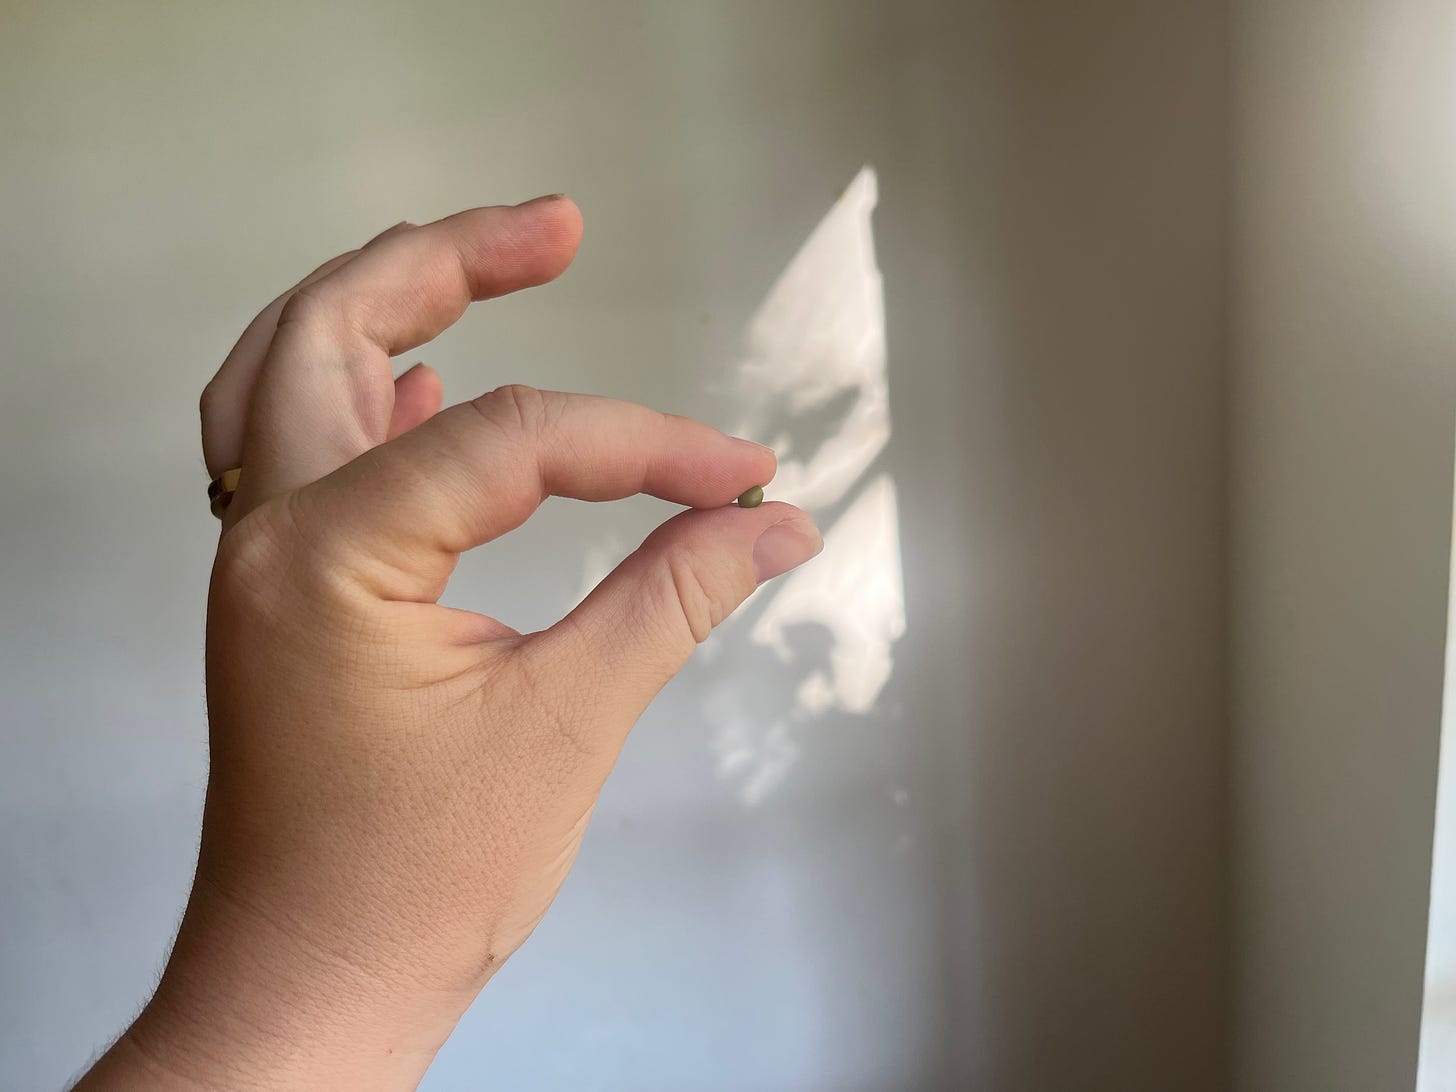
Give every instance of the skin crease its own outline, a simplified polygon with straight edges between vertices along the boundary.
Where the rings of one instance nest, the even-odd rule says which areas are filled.
[[[393,379],[391,358],[439,335],[474,301],[551,281],[571,263],[581,235],[579,210],[556,195],[519,206],[474,209],[423,227],[402,224],[323,266],[264,310],[245,332],[202,397],[203,448],[210,473],[245,468],[219,544],[208,603],[207,676],[211,762],[196,880],[171,958],[153,1000],[78,1088],[413,1088],[477,992],[541,920],[571,866],[600,790],[633,723],[693,650],[759,583],[815,556],[823,541],[803,512],[779,501],[744,510],[730,502],[774,475],[773,452],[703,424],[613,400],[507,386],[442,412],[439,376],[421,365]],[[537,634],[520,634],[494,619],[437,605],[460,553],[515,529],[551,494],[603,501],[644,491],[684,506],[561,622]]]

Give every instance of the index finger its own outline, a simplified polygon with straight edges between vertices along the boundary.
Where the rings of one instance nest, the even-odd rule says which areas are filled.
[[[438,598],[459,554],[519,527],[549,495],[600,502],[644,493],[691,507],[722,507],[753,485],[768,484],[777,465],[770,448],[725,434],[705,423],[608,398],[507,386],[439,413],[426,423],[357,460],[304,494],[303,511],[316,513],[321,526],[365,570],[383,597],[427,601]]]

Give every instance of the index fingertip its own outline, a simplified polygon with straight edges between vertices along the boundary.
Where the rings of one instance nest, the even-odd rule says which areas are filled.
[[[745,438],[729,437],[743,450],[752,461],[753,465],[761,474],[755,485],[766,485],[772,481],[777,471],[777,453],[770,447]]]

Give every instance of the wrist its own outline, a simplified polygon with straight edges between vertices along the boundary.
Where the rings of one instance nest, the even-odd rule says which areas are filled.
[[[361,1089],[415,1088],[471,998],[460,996],[427,996],[340,960],[199,880],[159,987],[141,1015],[79,1087],[182,1089],[346,1087]]]

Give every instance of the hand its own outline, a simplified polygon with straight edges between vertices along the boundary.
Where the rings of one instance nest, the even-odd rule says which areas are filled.
[[[816,555],[823,541],[801,510],[780,502],[739,510],[732,498],[774,476],[772,452],[694,421],[615,401],[508,386],[441,412],[439,377],[420,367],[391,382],[390,358],[438,336],[474,301],[550,281],[571,262],[581,234],[577,207],[561,197],[469,211],[418,229],[404,224],[325,266],[252,323],[203,397],[204,448],[210,472],[244,467],[217,554],[208,606],[207,673],[212,759],[196,880],[172,957],[152,1005],[87,1079],[98,1085],[413,1087],[469,1002],[541,919],[570,867],[602,785],[630,728],[659,689],[756,585]],[[604,501],[641,492],[690,507],[660,527],[568,616],[544,632],[523,635],[490,618],[437,605],[459,554],[519,527],[549,494]]]

